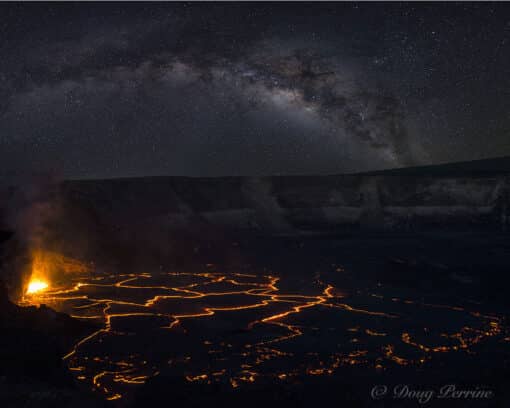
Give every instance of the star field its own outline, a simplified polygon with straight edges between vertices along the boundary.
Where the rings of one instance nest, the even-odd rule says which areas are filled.
[[[0,9],[0,170],[5,175],[47,172],[71,178],[167,175],[214,176],[220,175],[325,174],[485,158],[510,154],[510,117],[507,104],[510,86],[510,5],[503,3],[390,3],[384,4],[362,3],[232,3],[84,4],[1,4]]]

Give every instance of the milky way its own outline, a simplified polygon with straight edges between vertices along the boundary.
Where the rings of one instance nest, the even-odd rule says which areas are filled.
[[[505,4],[446,5],[302,4],[165,4],[153,5],[3,5],[0,19],[2,59],[0,63],[0,160],[5,175],[47,171],[65,177],[103,177],[157,175],[245,175],[350,172],[506,155],[510,153],[509,134],[510,121],[505,101],[508,96],[510,8]]]

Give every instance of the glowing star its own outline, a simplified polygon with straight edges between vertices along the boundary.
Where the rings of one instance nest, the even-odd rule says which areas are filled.
[[[48,286],[48,284],[42,280],[34,279],[29,282],[26,294],[32,294],[45,290]]]

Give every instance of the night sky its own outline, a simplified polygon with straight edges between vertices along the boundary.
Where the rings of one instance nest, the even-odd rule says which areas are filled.
[[[510,3],[321,3],[268,3],[46,4],[5,4],[0,4],[0,176],[47,172],[69,178],[175,175],[206,176],[340,173],[510,155]]]

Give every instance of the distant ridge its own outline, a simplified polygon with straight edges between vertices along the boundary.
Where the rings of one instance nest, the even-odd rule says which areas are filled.
[[[502,157],[469,161],[449,163],[445,164],[432,165],[409,167],[367,172],[356,174],[363,175],[399,176],[445,177],[456,176],[470,177],[468,176],[488,176],[499,175],[503,173],[510,173],[510,156]]]
[[[355,173],[319,174],[307,174],[260,176],[254,178],[270,179],[329,179],[338,177],[365,176],[401,176],[424,177],[469,177],[494,176],[507,173],[510,174],[510,156],[477,160],[433,165],[416,166]],[[249,176],[182,176],[158,175],[153,175],[149,176],[130,176],[107,178],[71,178],[63,181],[70,182],[117,181],[132,181],[141,179],[152,180],[162,180],[166,179],[185,180],[193,180],[197,181],[204,180],[231,180],[247,178],[253,178]]]

